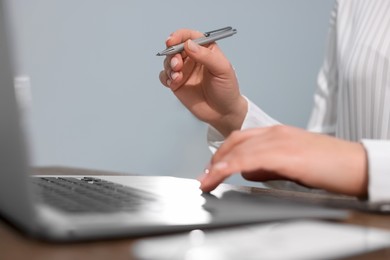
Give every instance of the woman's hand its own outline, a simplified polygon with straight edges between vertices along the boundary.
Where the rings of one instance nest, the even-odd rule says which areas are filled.
[[[220,50],[216,43],[212,43],[205,47],[196,44],[192,39],[203,37],[202,33],[186,29],[182,29],[172,33],[166,41],[166,47],[185,42],[184,52],[166,57],[164,61],[164,70],[160,72],[159,78],[162,84],[171,89],[178,99],[199,119],[211,125],[221,132],[223,135],[228,136],[232,131],[240,129],[243,121],[247,112],[247,103],[240,93],[238,83],[235,72],[230,63]]]
[[[264,128],[258,128],[235,132],[230,135],[212,158],[209,173],[201,177],[201,189],[206,192],[211,191],[226,178],[235,173],[241,172],[244,178],[255,181],[262,181],[282,179],[294,181],[307,186],[355,196],[365,196],[367,192],[367,160],[364,147],[360,143],[350,142],[320,134],[311,133],[304,130],[287,126],[280,125]]]

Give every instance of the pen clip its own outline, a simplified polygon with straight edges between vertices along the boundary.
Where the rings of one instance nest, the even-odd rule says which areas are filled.
[[[226,27],[223,28],[210,31],[204,33],[205,37],[208,37],[213,34],[216,34],[228,31],[231,31],[233,28],[230,26]]]

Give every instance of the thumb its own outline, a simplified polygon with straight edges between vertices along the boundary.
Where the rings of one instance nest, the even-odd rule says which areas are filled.
[[[183,45],[187,55],[196,62],[201,64],[205,66],[210,72],[215,75],[219,75],[228,73],[231,69],[230,63],[220,50],[216,44],[212,42],[213,48],[202,47],[198,44],[192,40],[189,40]]]

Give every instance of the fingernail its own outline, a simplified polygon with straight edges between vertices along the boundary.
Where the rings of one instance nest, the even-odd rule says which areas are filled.
[[[179,76],[179,73],[177,72],[171,72],[171,79],[174,80]]]
[[[203,173],[197,178],[200,182],[204,182],[202,181],[206,178],[210,171],[210,166],[212,165],[208,164],[207,164],[203,171]]]
[[[207,163],[207,164],[204,168],[204,169],[203,173],[206,174],[208,174],[210,172],[211,164],[212,163]]]
[[[226,168],[227,168],[228,164],[225,162],[219,162],[217,163],[212,166],[212,170],[222,170]]]
[[[188,46],[189,50],[193,52],[197,52],[199,49],[199,45],[193,41],[192,40],[188,40]]]
[[[170,65],[172,69],[177,65],[179,61],[178,60],[177,58],[172,58],[170,62]]]
[[[204,184],[203,183],[207,178],[210,172],[210,169],[211,165],[209,162],[205,167],[202,174],[201,174],[197,179],[201,184],[200,188],[202,188]]]
[[[172,82],[171,79],[168,79],[167,81],[167,85],[170,86]]]
[[[165,41],[168,42],[172,37],[172,35],[170,35],[170,37],[169,35]]]

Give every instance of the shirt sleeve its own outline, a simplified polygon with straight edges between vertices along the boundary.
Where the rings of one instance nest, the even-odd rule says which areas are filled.
[[[314,104],[309,122],[307,128],[309,131],[327,134],[330,135],[335,135],[336,130],[337,114],[338,77],[337,46],[337,23],[338,1],[337,1],[331,15],[324,60],[317,78],[317,89],[314,95]]]

